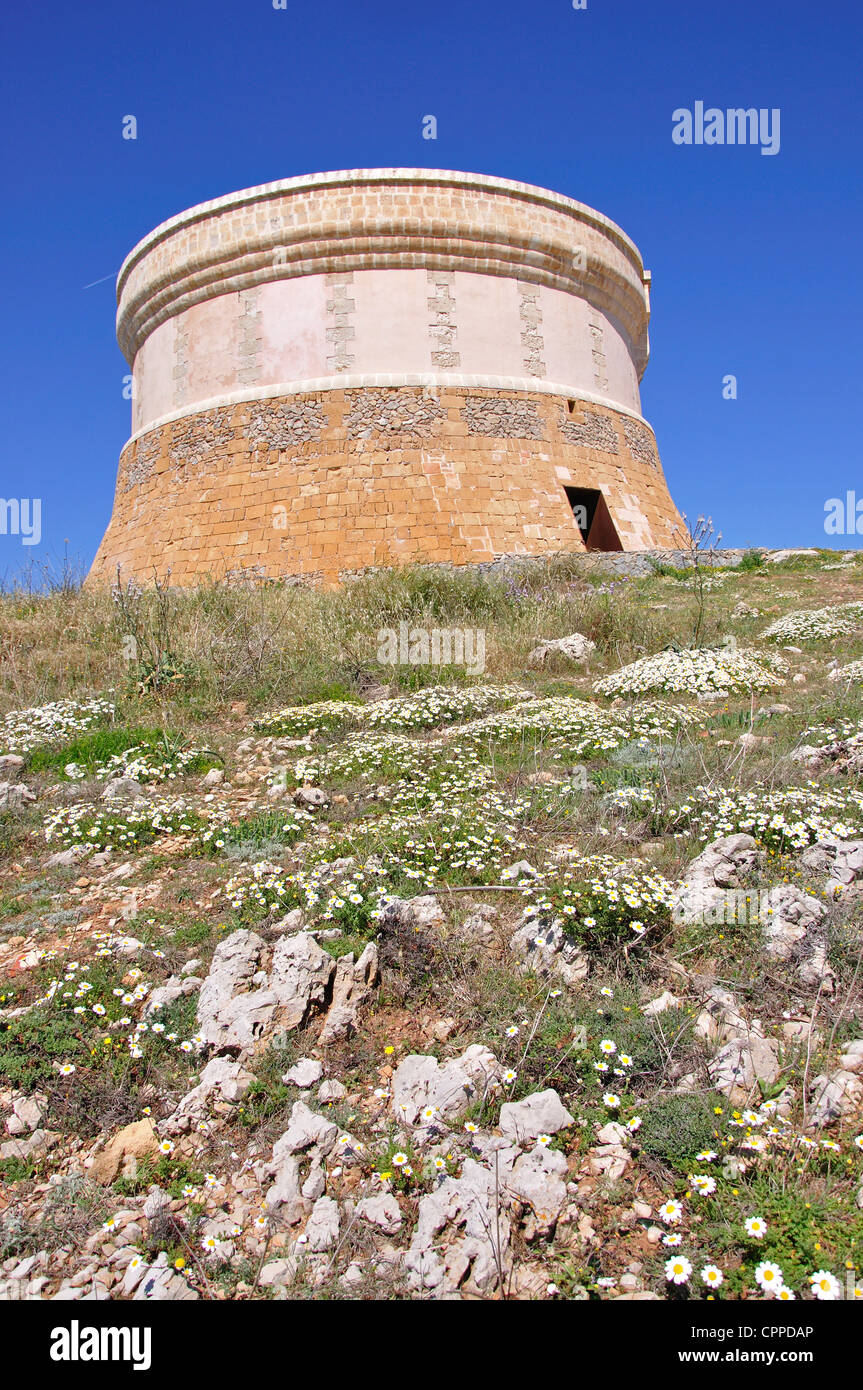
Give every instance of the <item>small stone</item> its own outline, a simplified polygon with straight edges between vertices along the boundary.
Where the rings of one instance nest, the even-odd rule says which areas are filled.
[[[0,781],[0,809],[9,810],[21,810],[25,805],[36,801],[36,795],[31,789],[23,784],[15,784],[9,781]]]
[[[84,845],[75,845],[57,852],[49,857],[46,863],[45,868],[60,867],[71,867],[81,859],[86,858],[87,850]]]
[[[338,1101],[345,1098],[348,1093],[347,1089],[342,1083],[335,1079],[327,1079],[322,1083],[317,1092],[317,1098],[319,1102],[327,1104]]]
[[[140,799],[143,795],[143,790],[140,784],[134,779],[130,777],[121,777],[109,780],[106,784],[101,799],[105,801],[121,800],[126,801],[134,801]]]
[[[574,1124],[574,1117],[565,1109],[555,1089],[549,1089],[532,1095],[519,1102],[508,1102],[501,1107],[499,1126],[503,1135],[521,1143],[535,1141],[541,1133],[554,1134]]]
[[[559,639],[546,639],[531,651],[527,663],[534,667],[544,665],[548,656],[560,656],[567,660],[578,662],[584,661],[596,648],[596,643],[578,632]]]
[[[330,1197],[322,1196],[315,1203],[304,1232],[309,1250],[313,1252],[320,1252],[330,1249],[336,1244],[339,1235],[340,1221],[338,1204]]]
[[[326,791],[321,788],[312,786],[303,786],[296,789],[293,794],[293,799],[296,804],[309,808],[321,809],[329,805],[329,797]]]
[[[402,1226],[402,1214],[397,1201],[393,1194],[384,1192],[361,1200],[358,1204],[356,1210],[357,1215],[381,1229],[386,1234],[394,1236]]]
[[[309,1089],[319,1081],[323,1075],[323,1064],[315,1059],[301,1058],[282,1076],[282,1082],[287,1085],[293,1084],[304,1090]]]
[[[380,925],[382,930],[392,929],[398,926],[408,929],[436,925],[442,922],[444,915],[436,898],[431,893],[407,900],[395,897],[386,904],[380,918]]]
[[[677,1009],[681,1007],[681,1002],[678,997],[674,996],[670,991],[666,990],[659,996],[644,1006],[643,1014],[649,1017],[656,1016],[671,1009]]]
[[[527,860],[521,860],[504,869],[501,873],[501,881],[506,882],[516,882],[524,878],[533,879],[538,878],[538,872]]]

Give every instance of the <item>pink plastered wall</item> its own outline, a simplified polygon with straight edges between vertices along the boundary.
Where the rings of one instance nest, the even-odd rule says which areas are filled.
[[[531,286],[510,278],[456,271],[444,289],[419,268],[358,271],[329,285],[324,275],[289,278],[262,285],[251,296],[233,292],[203,302],[156,327],[139,350],[134,365],[133,431],[144,429],[163,416],[232,394],[266,388],[337,376],[418,374],[542,379],[640,411],[637,373],[624,335],[607,317],[575,295],[541,286],[531,302]],[[459,361],[443,369],[435,359],[443,344],[433,328],[442,323],[453,328],[448,342]],[[339,347],[331,331],[349,328],[341,342],[345,365],[334,365]],[[531,323],[522,314],[526,301],[539,309],[539,320]],[[537,360],[544,370],[537,378]]]

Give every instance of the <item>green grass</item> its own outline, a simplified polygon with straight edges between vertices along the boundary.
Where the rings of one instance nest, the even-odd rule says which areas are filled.
[[[780,1266],[787,1286],[797,1291],[808,1290],[808,1278],[815,1270],[830,1269],[841,1281],[849,1264],[858,1280],[863,1269],[863,1213],[855,1208],[853,1194],[841,1182],[841,1163],[833,1179],[810,1170],[799,1172],[756,1171],[743,1180],[720,1182],[716,1195],[698,1204],[704,1210],[697,1235],[700,1254],[719,1263],[728,1270],[722,1296],[738,1297],[746,1290],[751,1298],[760,1294],[753,1274],[758,1263],[769,1259]],[[758,1240],[747,1237],[743,1222],[755,1214],[766,1223],[766,1235]]]
[[[158,1159],[146,1156],[137,1160],[137,1171],[134,1177],[118,1177],[113,1184],[113,1188],[120,1196],[132,1196],[145,1191],[155,1182],[174,1199],[182,1198],[184,1185],[199,1187],[204,1181],[204,1173],[187,1160],[164,1155]]]
[[[61,772],[65,765],[73,762],[91,770],[101,763],[107,762],[113,756],[140,745],[154,748],[164,735],[161,730],[144,727],[128,728],[105,728],[92,730],[62,744],[45,744],[33,749],[28,758],[28,769],[33,772]]]
[[[55,1077],[55,1064],[70,1062],[74,1065],[89,1059],[90,1045],[88,1039],[93,1030],[89,1022],[83,1024],[69,1012],[49,1006],[42,1006],[12,1020],[0,1020],[0,1073],[8,1084],[29,1091]]]
[[[214,939],[218,933],[218,929],[214,923],[207,921],[201,921],[186,924],[176,928],[171,934],[172,944],[178,947],[194,947]]]
[[[184,736],[162,729],[141,726],[128,728],[109,728],[95,729],[60,745],[45,744],[36,748],[29,754],[28,769],[35,773],[62,773],[66,765],[72,763],[84,768],[91,774],[114,757],[134,748],[145,750],[159,760],[168,760],[187,744]],[[203,750],[184,768],[184,776],[204,772],[222,763],[219,755]]]

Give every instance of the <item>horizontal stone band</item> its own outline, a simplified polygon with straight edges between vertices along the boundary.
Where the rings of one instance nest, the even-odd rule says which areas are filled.
[[[125,447],[157,428],[202,412],[250,401],[355,389],[395,389],[405,387],[416,387],[442,390],[459,388],[490,389],[509,392],[525,392],[557,396],[580,403],[604,406],[637,421],[653,434],[652,426],[641,414],[604,396],[557,383],[539,382],[531,378],[512,378],[439,373],[423,374],[364,374],[336,376],[277,384],[264,388],[259,387],[227,393],[196,403],[193,409],[180,409],[164,414],[130,436]]]

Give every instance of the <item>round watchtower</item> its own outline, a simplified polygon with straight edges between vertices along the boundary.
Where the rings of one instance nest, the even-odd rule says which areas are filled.
[[[90,578],[169,576],[184,586],[240,570],[269,577],[304,576],[329,582],[367,567],[412,562],[474,563],[499,557],[585,549],[644,549],[679,545],[683,527],[664,480],[652,429],[640,413],[639,383],[648,359],[649,278],[636,247],[614,222],[576,201],[530,185],[475,174],[417,169],[380,169],[322,173],[262,185],[198,205],[158,226],[131,251],[119,273],[117,333],[133,374],[133,432],[120,457],[113,513]]]

